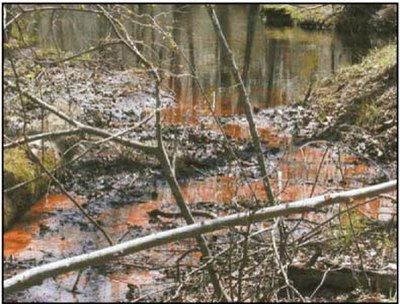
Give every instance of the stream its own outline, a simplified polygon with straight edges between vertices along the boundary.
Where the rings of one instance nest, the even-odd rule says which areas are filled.
[[[255,113],[264,109],[273,111],[302,98],[313,77],[325,77],[337,72],[339,68],[357,62],[359,54],[363,54],[376,43],[366,37],[363,44],[353,42],[332,32],[311,32],[296,28],[267,28],[242,5],[228,5],[219,15],[220,21],[235,54],[250,54],[247,59],[243,56],[237,56],[238,66],[248,66],[248,84]],[[91,267],[82,272],[76,292],[71,292],[78,272],[68,273],[45,281],[40,285],[9,296],[6,301],[30,302],[69,301],[113,302],[130,300],[134,288],[139,288],[139,294],[164,289],[160,294],[170,295],[169,285],[174,282],[171,271],[176,269],[176,261],[188,250],[196,247],[195,240],[186,240],[125,257],[107,265]],[[87,181],[87,194],[73,181],[68,183],[67,188],[76,193],[80,204],[101,224],[114,240],[120,239],[124,241],[185,224],[182,220],[151,217],[151,210],[178,211],[169,187],[159,173],[148,170],[144,177],[137,173],[129,175],[129,168],[107,170],[107,165]],[[332,191],[355,188],[368,184],[378,177],[379,169],[356,156],[332,148],[326,153],[322,145],[302,145],[302,141],[271,127],[272,123],[267,118],[259,122],[258,129],[263,146],[269,149],[266,156],[276,174],[271,179],[274,191],[282,202],[289,202]],[[65,196],[51,192],[35,204],[4,236],[3,256],[5,276],[9,277],[31,267],[102,248],[108,245],[104,239]],[[173,33],[198,73],[200,82],[209,96],[214,110],[219,117],[230,119],[222,127],[229,137],[243,141],[250,137],[239,101],[240,95],[229,70],[226,58],[219,46],[206,11],[195,7],[183,7],[181,12],[172,12],[167,16],[176,28]],[[260,199],[266,198],[261,181],[252,175],[247,182],[234,174],[217,173],[203,169],[189,176],[180,176],[179,181],[184,197],[191,208],[213,212],[219,216],[231,213],[254,193]],[[171,77],[167,86],[174,92],[176,103],[163,110],[163,123],[169,126],[201,126],[206,130],[219,131],[210,117],[208,106],[192,79]],[[59,12],[61,18],[56,28],[59,46],[66,51],[77,52],[109,31],[95,16],[83,18],[80,12],[64,14]],[[358,209],[360,216],[383,220],[391,214],[390,206],[386,200],[374,200]],[[51,42],[48,26],[51,17],[46,14],[36,20],[41,47],[50,47]],[[173,60],[165,59],[163,64],[177,73],[183,72],[184,60],[178,53]],[[201,258],[199,251],[192,251],[179,261],[182,266],[195,267]],[[309,220],[317,222],[324,220],[337,209],[332,208],[328,213],[314,212],[303,215]],[[118,50],[122,61],[127,61],[131,67],[137,66],[136,60],[122,48]],[[257,171],[257,164],[251,161],[245,165],[251,171]],[[129,196],[121,195],[123,187],[132,188]],[[149,41],[151,34],[143,31],[142,39]],[[249,43],[247,32],[253,32],[253,40]],[[299,233],[309,230],[306,223]],[[85,180],[84,176],[77,179],[76,183]],[[161,57],[170,58],[168,52]],[[132,33],[138,30],[132,25]],[[253,17],[257,22],[251,23]]]

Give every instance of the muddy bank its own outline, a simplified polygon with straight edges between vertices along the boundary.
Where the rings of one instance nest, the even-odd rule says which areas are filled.
[[[362,63],[317,84],[304,104],[261,111],[255,116],[265,155],[269,160],[271,176],[276,178],[275,163],[292,144],[298,145],[308,140],[321,139],[336,140],[347,145],[349,151],[360,156],[388,162],[394,159],[396,148],[396,128],[397,122],[394,109],[396,92],[393,71],[395,67],[394,47],[387,47],[379,53],[373,54]],[[55,104],[62,110],[90,125],[100,127],[114,133],[121,131],[151,114],[155,105],[153,86],[142,71],[135,69],[122,71],[97,69],[90,73],[90,62],[67,64],[64,69],[56,67],[47,69],[45,74],[38,73],[35,77],[27,79],[24,86],[34,93],[40,94],[45,101]],[[205,114],[197,119],[196,123],[183,126],[179,120],[180,114],[170,110],[175,108],[174,95],[165,88],[163,95],[163,119],[165,123],[163,135],[167,149],[174,160],[177,176],[180,180],[217,175],[240,177],[243,171],[252,178],[259,177],[246,120],[243,116],[218,117],[219,122],[235,150],[238,160],[230,153],[225,141],[213,118]],[[99,147],[93,147],[94,137],[57,139],[54,143],[60,152],[71,151],[63,157],[68,159],[90,148],[94,148],[67,170],[65,178],[70,190],[77,194],[86,196],[88,192],[96,193],[93,199],[111,190],[110,201],[123,203],[146,200],[136,189],[145,188],[163,176],[156,158],[109,142]],[[21,108],[10,91],[5,96],[10,101],[5,113],[5,132],[10,135],[21,128],[22,121]],[[155,140],[154,118],[125,137],[152,144]],[[65,123],[53,115],[44,113],[44,131],[65,128]],[[41,132],[40,110],[34,107],[29,111],[37,115],[28,126],[28,133]],[[35,85],[37,78],[52,80],[38,89]],[[120,186],[129,188],[134,184],[135,188],[114,193]],[[379,171],[373,182],[378,182],[385,175]],[[34,68],[30,66],[24,67],[21,63],[20,68],[27,71]],[[69,81],[69,89],[64,85],[64,81]],[[360,127],[368,133],[359,132]],[[99,182],[115,185],[100,185]],[[360,112],[362,116],[353,116]]]
[[[33,61],[26,61],[22,58],[16,62],[22,82],[21,87],[67,114],[82,122],[92,126],[105,128],[110,130],[127,127],[149,115],[155,108],[154,86],[141,69],[120,70],[110,69],[106,66],[100,66],[90,62],[70,62],[63,65],[63,67],[44,68]],[[42,131],[42,115],[44,120],[43,131],[50,131],[68,127],[67,123],[56,116],[46,112],[42,113],[38,107],[28,103],[27,110],[29,110],[28,117],[27,134],[34,134]],[[5,133],[11,136],[15,132],[21,130],[23,121],[20,104],[15,93],[5,88],[5,98],[8,102],[5,111]],[[162,105],[166,107],[171,105],[174,99],[173,94],[165,91],[162,94]],[[9,65],[5,64],[5,79],[12,81],[13,77]],[[28,51],[23,49],[22,53]]]
[[[333,76],[319,81],[315,84],[306,100],[286,108],[279,108],[273,111],[261,111],[257,117],[271,117],[276,127],[285,129],[294,136],[302,138],[307,141],[321,139],[338,142],[344,144],[358,155],[389,165],[397,160],[397,60],[396,46],[391,44],[381,49],[373,51],[359,64],[343,69]]]
[[[62,67],[56,67],[43,70],[39,64],[24,60],[23,54],[27,51],[23,49],[17,58],[16,65],[20,74],[20,85],[22,90],[26,90],[64,113],[89,125],[103,128],[113,132],[119,131],[139,121],[154,108],[155,100],[151,91],[153,89],[142,72],[133,70],[106,72],[92,71],[87,66],[91,62],[66,64]],[[28,155],[24,147],[5,150],[5,167],[4,172],[6,196],[4,228],[6,229],[48,190],[49,180],[46,176],[29,183],[44,173],[36,163]],[[6,106],[4,108],[4,133],[6,137],[5,143],[12,142],[12,139],[21,138],[25,126],[27,135],[70,129],[69,125],[57,116],[41,109],[28,102],[25,105],[25,114],[22,107],[17,93],[6,87],[4,97]],[[91,142],[96,139],[91,137],[73,136],[67,136],[42,143],[40,140],[29,143],[29,147],[33,152],[43,163],[48,170],[52,169],[73,158],[72,157],[93,146]],[[124,161],[130,153],[128,149],[122,151],[115,145],[108,144],[108,152],[104,152],[107,146],[94,149],[87,156],[100,160],[110,158],[114,155]],[[149,127],[141,129],[140,134],[132,133],[127,135],[134,139],[153,138]],[[12,71],[7,60],[5,70],[5,80],[12,80]],[[173,98],[163,94],[163,103],[166,107],[171,104]],[[58,170],[57,175],[61,178],[68,179],[68,171],[62,176]],[[29,182],[18,188],[14,189],[17,184]],[[24,126],[24,116],[27,120]],[[115,153],[116,148],[119,153]]]
[[[152,115],[155,109],[154,87],[143,71],[136,69],[121,71],[90,70],[90,62],[64,64],[64,68],[54,67],[41,72],[34,66],[17,61],[17,65],[23,72],[35,71],[28,77],[23,79],[21,85],[23,89],[28,91],[70,116],[89,125],[102,128],[112,133],[117,133]],[[91,136],[67,136],[45,143],[62,156],[61,162],[69,162],[75,155],[86,154],[66,169],[60,178],[71,185],[68,189],[78,194],[93,190],[90,185],[102,190],[96,179],[103,174],[110,178],[115,173],[118,185],[122,183],[133,184],[140,174],[140,182],[150,172],[158,178],[162,176],[158,161],[152,156],[108,142],[100,146],[93,144],[98,138]],[[163,127],[163,136],[167,150],[172,156],[178,178],[187,178],[205,170],[210,174],[227,172],[227,166],[232,160],[232,156],[227,157],[226,148],[222,135],[204,124],[184,126],[173,124]],[[28,119],[26,126],[28,135],[45,132],[64,130],[71,127],[57,116],[28,103],[26,106]],[[22,214],[30,204],[43,194],[47,184],[42,182],[39,192],[35,183],[29,183],[25,190],[18,189],[10,192],[12,204],[7,204],[6,212],[7,216],[6,222],[8,227],[17,214]],[[24,123],[23,112],[16,93],[6,89],[5,97],[7,104],[5,108],[5,134],[12,138],[21,137]],[[125,133],[125,137],[150,144],[155,144],[155,117],[132,132]],[[174,95],[165,88],[162,94],[163,112],[163,121],[173,123],[177,117],[164,111],[174,105]],[[251,155],[251,144],[232,135],[231,142],[235,144],[238,153]],[[35,170],[27,177],[11,180],[7,178],[6,189],[34,178],[37,174]],[[114,201],[135,201],[136,194],[124,194],[126,200],[111,193]],[[30,148],[40,153],[42,144],[38,141],[29,144]],[[20,207],[18,196],[26,192],[21,201],[30,202]],[[11,76],[10,66],[6,66],[6,79]],[[31,160],[26,159],[25,170],[30,168]],[[14,164],[6,158],[6,167]],[[87,180],[94,178],[94,184],[88,184]],[[12,150],[7,150],[8,155],[14,154]],[[21,175],[26,171],[17,169]],[[54,168],[56,164],[52,164],[48,169]],[[139,183],[138,187],[147,186]]]
[[[390,4],[363,4],[359,5],[355,4],[348,5],[330,4],[305,4],[301,5],[279,4],[261,4],[260,13],[266,25],[282,27],[283,26],[297,26],[302,28],[311,30],[326,29],[335,30],[353,35],[356,33],[369,33],[374,32],[392,35],[396,34],[397,24],[397,9],[396,5]]]
[[[307,29],[334,29],[338,12],[342,9],[342,5],[300,5],[278,4],[263,4],[261,7],[260,13],[266,25],[273,26],[298,26]]]

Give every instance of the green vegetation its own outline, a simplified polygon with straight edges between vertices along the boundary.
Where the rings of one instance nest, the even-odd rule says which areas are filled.
[[[397,53],[395,45],[389,45],[381,49],[373,50],[360,64],[348,68],[339,73],[335,79],[339,85],[347,88],[350,104],[349,110],[354,110],[347,113],[349,118],[353,118],[350,121],[362,127],[369,129],[379,122],[379,118],[386,116],[381,112],[382,100],[378,97],[390,87],[386,81],[392,76],[389,70],[394,68],[396,64]],[[392,104],[390,100],[382,102]],[[356,94],[351,94],[350,89]],[[335,101],[340,104],[340,99]],[[396,96],[391,96],[391,100],[395,101],[392,99]]]
[[[382,71],[391,65],[397,62],[397,45],[393,43],[385,46],[383,48],[377,49],[372,50],[368,56],[364,59],[360,66],[367,71],[371,71],[378,70]]]
[[[4,152],[4,171],[6,175],[4,180],[5,184],[5,188],[13,186],[13,182],[18,183],[29,180],[35,177],[36,173],[36,169],[34,164],[30,161],[26,155],[25,151],[19,148],[13,148]],[[35,192],[35,185],[32,183],[28,185],[28,191],[33,195]],[[8,180],[7,175],[13,176]]]
[[[363,232],[367,227],[367,221],[365,217],[361,217],[357,209],[353,209],[343,216],[341,225],[340,226],[340,238],[338,239],[340,247],[351,247],[354,243],[354,239],[358,239]]]
[[[15,191],[8,192],[4,201],[4,227],[5,229],[9,228],[13,221],[24,213],[31,205],[34,202],[46,191],[49,180],[46,176],[33,182],[27,184],[19,188]],[[27,156],[26,152],[20,148],[15,148],[4,151],[4,188],[6,189],[12,187],[21,183],[29,181],[42,174],[40,166],[32,162]],[[58,160],[56,153],[53,149],[47,149],[44,154],[43,161],[44,165],[50,170],[56,167]],[[42,159],[41,155],[38,156]]]
[[[361,63],[342,69],[335,75],[329,78],[318,81],[308,100],[303,106],[312,109],[312,113],[299,124],[299,129],[305,129],[310,122],[317,122],[313,128],[310,137],[322,137],[346,140],[349,145],[354,148],[359,143],[364,142],[358,152],[369,155],[369,157],[376,158],[382,161],[389,161],[396,156],[396,133],[397,119],[396,115],[397,99],[397,45],[393,43],[382,48],[373,50]]]
[[[266,23],[269,25],[282,26],[291,25],[314,29],[319,28],[333,28],[335,24],[335,13],[342,5],[301,5],[279,4],[264,4],[261,8],[261,14],[266,17]]]
[[[5,189],[26,181],[30,180],[35,177],[36,173],[35,166],[27,157],[24,151],[20,147],[4,151],[4,185]],[[6,194],[6,198],[4,201],[4,228],[7,229],[18,215],[23,214],[21,210],[25,210],[33,201],[36,196],[36,191],[37,191],[35,183],[31,183],[24,186],[17,190]]]

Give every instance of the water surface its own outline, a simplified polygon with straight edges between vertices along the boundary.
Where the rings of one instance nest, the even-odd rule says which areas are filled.
[[[364,53],[375,42],[368,37],[358,37],[357,45],[350,39],[329,31],[308,31],[298,28],[276,28],[266,27],[259,18],[257,10],[248,5],[217,5],[216,10],[222,28],[249,89],[253,106],[257,108],[273,107],[290,103],[302,99],[310,83],[316,76],[325,77],[337,72],[339,68],[356,62],[359,58],[355,54]],[[132,22],[127,21],[126,26],[133,39],[142,42],[145,46],[137,45],[148,59],[161,63],[161,68],[166,69],[177,75],[189,74],[188,63],[194,68],[203,87],[212,103],[212,107],[218,115],[231,115],[244,113],[240,103],[240,95],[230,70],[227,56],[218,41],[206,10],[200,5],[129,5],[138,15],[157,15],[157,21],[163,29],[171,31],[171,36],[183,52],[173,48],[161,34]],[[36,19],[40,46],[50,48],[57,46],[65,52],[77,53],[97,44],[98,40],[114,36],[111,29],[104,20],[93,14],[82,12],[56,12],[52,19],[51,13],[46,13]],[[166,83],[175,92],[179,105],[173,110],[180,122],[196,122],[197,117],[207,111],[208,107],[195,84],[195,80],[189,77],[177,77],[165,75]],[[112,51],[101,53],[103,60],[108,60],[107,55],[117,59],[121,67],[138,66],[138,61],[125,46],[113,46]],[[148,50],[150,46],[160,46],[155,53]],[[145,16],[140,22],[149,22]]]
[[[266,28],[252,9],[245,5],[217,5],[217,12],[223,29],[232,48],[241,71],[245,77],[254,109],[268,108],[287,105],[304,97],[305,92],[314,77],[325,77],[337,72],[339,68],[354,63],[356,52],[363,52],[371,45],[363,44],[354,47],[333,32],[311,32],[296,28]],[[188,73],[186,58],[196,70],[199,80],[211,102],[211,108],[220,116],[242,115],[243,111],[237,86],[231,75],[226,55],[217,40],[207,13],[202,7],[193,5],[144,6],[129,5],[140,14],[156,14],[162,10],[168,11],[159,20],[165,28],[172,26],[172,36],[183,50],[184,57],[176,50],[161,48],[157,55],[161,58],[163,67],[177,74]],[[165,286],[169,282],[162,273],[165,267],[175,267],[176,260],[185,250],[195,247],[194,241],[191,240],[146,251],[119,261],[121,268],[110,273],[103,269],[91,268],[84,271],[79,286],[80,293],[70,293],[77,273],[71,273],[47,280],[40,286],[33,287],[19,297],[19,301],[127,301],[128,284],[151,289]],[[48,262],[101,248],[107,245],[97,232],[76,224],[74,216],[75,208],[66,197],[58,195],[50,195],[41,200],[9,231],[4,236],[4,256],[6,260],[15,259],[32,262],[32,266],[43,259]],[[40,45],[45,48],[57,46],[67,52],[76,53],[94,45],[99,38],[105,38],[111,31],[103,19],[84,12],[57,13],[55,18],[46,13],[36,19]],[[275,176],[272,180],[273,189],[284,203],[310,197],[324,149],[290,147],[289,152],[276,166],[280,179]],[[154,226],[148,213],[158,208],[167,211],[178,211],[169,187],[160,182],[146,192],[157,193],[156,198],[125,206],[106,210],[96,217],[115,240],[133,226],[151,233]],[[249,184],[230,176],[211,176],[201,179],[181,181],[182,192],[187,202],[194,208],[198,202],[213,202],[217,204],[239,204],[254,193],[261,199],[266,199],[261,182],[252,179]],[[176,96],[176,105],[164,112],[164,122],[171,124],[199,124],[201,118],[210,116],[209,107],[192,78],[170,76],[165,79],[164,84],[173,90]],[[330,150],[318,178],[319,184],[314,190],[314,196],[331,189],[359,187],[363,185],[363,176],[371,174],[376,170],[350,155],[343,156],[342,171],[338,165],[338,155]],[[258,128],[262,143],[272,147],[281,148],[291,146],[291,139],[280,136],[279,132],[264,126]],[[147,29],[143,30],[129,21],[126,26],[134,38],[149,45],[165,42],[159,34]],[[139,65],[137,61],[124,47],[117,47],[116,59],[122,63],[121,69]],[[223,128],[229,136],[243,139],[249,136],[246,126],[236,123],[227,123]],[[374,201],[359,210],[364,216],[379,217],[380,201]],[[190,265],[197,265],[200,257],[199,252],[193,252],[180,262]],[[324,219],[324,214],[310,213],[309,218],[316,220]],[[150,53],[143,48],[144,53],[153,60],[159,60]],[[172,220],[165,219],[160,225],[168,225]],[[144,267],[143,265],[160,265],[159,268]],[[347,184],[340,183],[345,175]]]

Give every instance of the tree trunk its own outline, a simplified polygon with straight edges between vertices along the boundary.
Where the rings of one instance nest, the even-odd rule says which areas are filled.
[[[225,37],[220,25],[213,6],[209,5],[207,8],[215,30],[222,44],[226,51],[236,82],[238,82],[240,86],[242,96],[244,96],[244,102],[245,112],[246,118],[248,122],[250,131],[257,155],[257,158],[261,173],[264,185],[265,190],[269,201],[267,205],[274,205],[274,198],[267,172],[263,153],[253,116],[253,112],[249,96],[246,89],[245,85],[236,63],[232,52]]]

